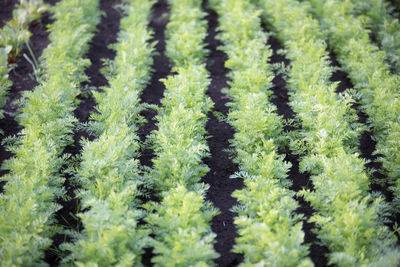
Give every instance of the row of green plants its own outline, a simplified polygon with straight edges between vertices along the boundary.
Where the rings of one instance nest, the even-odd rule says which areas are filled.
[[[379,44],[380,48],[386,52],[386,59],[390,62],[392,71],[396,73],[400,73],[400,21],[392,15],[393,9],[388,2],[381,0],[352,0],[350,6],[346,5],[346,7],[350,7],[347,12],[353,12],[354,15],[358,16],[362,16],[362,20],[366,27],[371,30]]]
[[[390,67],[385,61],[386,55],[384,51],[380,51],[377,46],[370,41],[368,31],[363,28],[363,20],[359,17],[355,17],[347,10],[352,10],[350,1],[341,1],[329,0],[327,1],[311,1],[312,7],[312,11],[318,19],[327,36],[330,46],[336,54],[338,60],[344,69],[348,74],[358,93],[361,105],[361,109],[368,115],[370,125],[373,127],[372,133],[375,141],[377,142],[375,154],[380,155],[379,160],[383,165],[383,170],[388,177],[387,182],[394,195],[394,199],[393,203],[395,207],[394,213],[400,205],[400,147],[398,143],[400,139],[400,100],[398,87],[399,83],[399,76],[390,74]]]
[[[68,265],[87,266],[136,266],[141,265],[141,256],[144,252],[144,247],[149,244],[148,231],[140,228],[138,224],[144,215],[139,198],[145,194],[146,185],[140,167],[139,158],[140,141],[136,132],[142,120],[139,114],[143,107],[140,103],[140,96],[150,79],[155,44],[149,41],[152,37],[152,32],[148,27],[151,11],[154,1],[148,0],[125,0],[116,7],[124,16],[121,20],[117,43],[111,46],[116,52],[115,60],[108,62],[103,72],[108,81],[109,85],[104,87],[102,91],[93,93],[97,104],[96,111],[91,114],[89,129],[97,138],[93,141],[83,140],[83,145],[80,165],[77,169],[75,178],[80,189],[75,193],[80,199],[82,212],[77,214],[83,226],[83,230],[79,232],[71,232],[74,242],[62,245],[62,249],[72,252],[62,261]]]
[[[88,51],[88,44],[99,21],[100,13],[97,0],[87,0],[83,6],[80,0],[62,0],[53,9],[55,22],[49,26],[51,43],[43,52],[41,59],[41,67],[43,71],[39,85],[32,91],[26,91],[23,96],[24,102],[17,120],[23,129],[17,138],[7,147],[15,155],[2,166],[10,172],[1,179],[6,182],[3,193],[0,197],[0,262],[2,266],[37,266],[43,264],[42,260],[44,255],[43,251],[50,246],[52,236],[61,229],[55,225],[54,213],[62,207],[55,202],[56,198],[62,198],[66,192],[63,186],[64,179],[60,176],[59,171],[68,156],[62,154],[65,147],[72,142],[73,129],[77,119],[72,115],[77,104],[76,97],[79,93],[79,84],[87,79],[83,69],[90,65],[90,61],[81,57]]]
[[[172,66],[172,74],[162,80],[165,86],[164,96],[161,102],[156,119],[158,129],[152,132],[149,138],[152,142],[155,155],[152,168],[149,173],[149,180],[153,182],[154,194],[160,198],[160,203],[150,202],[145,205],[148,215],[145,220],[153,236],[151,240],[151,246],[155,255],[151,260],[157,266],[206,266],[213,265],[213,260],[219,256],[213,248],[215,234],[211,232],[210,221],[218,212],[209,202],[205,201],[205,194],[208,187],[199,181],[209,170],[208,166],[203,163],[203,159],[209,155],[209,149],[205,139],[206,132],[205,127],[207,116],[213,105],[212,101],[204,94],[210,83],[209,75],[205,67],[205,57],[207,53],[204,42],[207,32],[207,24],[204,18],[205,14],[201,9],[201,0],[169,0],[170,14],[166,30],[166,54]]]
[[[270,101],[273,75],[269,61],[273,51],[266,44],[267,38],[261,26],[260,14],[251,3],[243,0],[215,0],[210,2],[219,16],[219,28],[221,32],[217,38],[225,44],[221,48],[228,56],[225,66],[231,70],[229,74],[229,89],[225,89],[225,93],[233,100],[227,104],[230,108],[227,120],[235,130],[234,139],[230,140],[235,152],[234,159],[241,171],[233,176],[244,178],[245,187],[234,192],[233,196],[238,199],[239,203],[233,210],[238,214],[234,222],[238,229],[239,236],[236,241],[233,251],[244,255],[243,266],[314,266],[308,256],[308,246],[304,244],[304,233],[302,229],[302,216],[294,212],[299,206],[298,202],[294,199],[295,193],[289,189],[291,182],[287,177],[291,164],[283,160],[285,156],[278,153],[278,149],[285,141],[283,130],[283,119],[277,113],[276,108]]]
[[[260,7],[264,8],[264,19],[273,29],[286,48],[286,55],[291,61],[287,86],[290,91],[290,104],[302,125],[299,136],[291,141],[291,149],[301,156],[300,171],[310,173],[314,188],[301,190],[299,195],[309,202],[317,212],[309,219],[318,226],[314,229],[323,244],[329,248],[328,263],[340,266],[396,266],[400,263],[399,251],[395,248],[396,238],[382,222],[379,213],[382,208],[382,198],[373,196],[369,193],[370,183],[365,166],[365,161],[361,159],[357,151],[359,134],[361,129],[355,122],[357,118],[350,106],[353,100],[345,94],[335,94],[337,84],[329,81],[334,69],[330,65],[326,43],[318,22],[309,15],[310,6],[306,3],[300,3],[295,0],[282,0],[280,1],[257,1]]]
[[[21,0],[17,7],[13,11],[13,18],[5,24],[0,30],[0,108],[2,109],[6,102],[6,96],[8,91],[12,85],[8,75],[10,71],[14,69],[16,60],[21,51],[23,44],[27,44],[28,47],[31,34],[29,30],[29,25],[34,21],[40,18],[40,17],[49,7],[40,0]],[[4,117],[3,110],[0,110],[0,118]]]

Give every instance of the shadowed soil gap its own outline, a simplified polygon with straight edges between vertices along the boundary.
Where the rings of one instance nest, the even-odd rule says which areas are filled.
[[[34,76],[34,70],[32,66],[23,55],[24,54],[32,60],[32,56],[26,45],[23,45],[21,52],[17,59],[16,66],[9,74],[9,80],[13,83],[7,95],[7,100],[5,105],[3,108],[5,117],[0,120],[0,129],[5,133],[1,137],[2,142],[7,137],[12,136],[16,136],[22,129],[16,120],[16,116],[20,107],[20,105],[16,102],[21,99],[23,91],[32,91],[37,84],[38,84]],[[48,33],[46,30],[46,26],[51,23],[50,14],[45,12],[40,19],[34,22],[30,25],[29,30],[32,34],[29,40],[30,47],[35,58],[38,59],[41,55],[43,50],[47,47],[50,42],[48,38]],[[12,157],[12,153],[6,150],[4,145],[0,143],[0,165],[6,160]],[[0,177],[9,172],[5,170],[0,170]],[[0,192],[2,192],[5,182],[0,182]]]
[[[309,256],[316,266],[327,266],[327,259],[326,255],[329,251],[327,247],[319,245],[320,241],[316,234],[311,231],[316,225],[307,221],[316,211],[311,207],[309,202],[306,201],[301,197],[296,196],[295,198],[298,202],[300,206],[295,212],[303,215],[306,217],[303,221],[303,230],[305,234],[304,243],[311,244]],[[282,74],[277,74],[275,71],[275,76],[272,82],[273,86],[271,89],[273,93],[273,97],[271,101],[277,108],[277,113],[285,119],[295,119],[295,114],[289,104],[289,92],[286,86],[286,82],[282,76]],[[292,166],[288,174],[288,177],[293,183],[290,189],[297,192],[304,188],[314,190],[312,182],[308,173],[299,173],[299,156],[294,154],[287,147],[286,150],[280,152],[286,155],[285,160],[291,163]],[[283,64],[286,66],[290,65],[290,61],[284,56],[277,52],[284,48],[275,37],[270,35],[268,39],[268,43],[273,51],[270,63],[272,64],[276,63]],[[285,131],[299,130],[297,128],[285,126]],[[264,31],[268,32],[267,26],[263,24]]]
[[[84,92],[94,90],[101,90],[100,87],[108,85],[107,81],[100,71],[104,65],[102,59],[104,58],[112,60],[115,56],[115,52],[107,47],[117,41],[117,37],[121,15],[114,7],[121,2],[118,0],[101,0],[99,8],[106,13],[102,17],[95,34],[89,45],[90,45],[89,51],[84,57],[90,59],[92,64],[84,71],[90,80],[81,84],[81,88],[85,90],[78,96],[79,105],[74,112],[74,116],[82,123],[88,122],[90,114],[95,111],[95,100],[92,95]],[[82,226],[80,221],[75,215],[80,212],[80,200],[76,198],[75,191],[80,187],[71,181],[72,175],[68,173],[64,173],[71,163],[67,162],[61,171],[65,178],[64,186],[67,192],[67,199],[57,199],[57,203],[63,206],[55,215],[58,225],[64,226],[64,229],[81,230]],[[52,266],[58,266],[61,259],[59,256],[60,252],[59,247],[64,241],[72,241],[62,233],[58,233],[52,238],[53,244],[46,252],[44,260]],[[73,157],[79,157],[82,148],[80,141],[83,137],[92,140],[95,138],[82,128],[78,128],[74,130],[74,143],[66,147],[63,153],[71,155]],[[73,164],[79,164],[79,160]]]
[[[206,198],[213,203],[214,206],[220,210],[220,214],[213,218],[211,227],[213,232],[217,235],[216,240],[215,249],[221,255],[216,261],[217,266],[236,266],[243,260],[243,256],[231,252],[237,236],[237,230],[233,222],[236,213],[231,212],[231,208],[237,204],[237,200],[231,196],[232,192],[243,187],[243,179],[229,179],[230,175],[234,174],[238,170],[238,166],[231,161],[228,150],[230,147],[229,139],[233,139],[234,131],[232,127],[226,122],[220,122],[212,112],[219,112],[225,115],[228,113],[228,108],[225,104],[229,101],[229,97],[220,92],[222,88],[228,87],[226,75],[229,71],[223,66],[228,57],[222,52],[216,48],[223,44],[214,37],[217,35],[216,28],[218,24],[216,13],[206,7],[205,1],[203,1],[203,7],[207,14],[206,19],[209,27],[206,41],[210,54],[207,60],[207,69],[210,73],[211,79],[211,83],[208,89],[207,93],[214,103],[213,111],[208,113],[208,121],[205,128],[211,137],[207,140],[210,150],[211,156],[203,161],[209,166],[210,170],[203,179],[206,184],[210,185]]]
[[[151,78],[150,83],[143,91],[141,98],[141,103],[150,104],[161,106],[161,101],[165,88],[164,84],[159,80],[166,77],[171,74],[171,70],[168,59],[165,55],[165,29],[168,22],[168,16],[169,12],[167,2],[164,0],[159,0],[153,7],[151,18],[149,26],[154,32],[153,38],[149,42],[157,42],[155,49],[156,54],[153,59],[154,61],[152,68],[153,70],[153,74]],[[157,130],[156,120],[154,119],[157,113],[154,109],[145,109],[139,114],[147,120],[146,124],[139,128],[138,133],[141,142],[144,143],[147,137],[153,130]],[[141,165],[152,167],[152,160],[154,156],[153,150],[145,147],[141,153],[140,160]]]
[[[398,19],[399,19],[400,15],[400,4],[396,1],[398,0],[388,0],[389,6],[389,8],[393,9],[391,13],[392,16]]]
[[[153,72],[149,85],[143,90],[141,97],[141,103],[161,106],[161,101],[165,88],[164,84],[159,80],[171,74],[171,70],[168,59],[165,54],[165,45],[166,47],[165,32],[166,26],[168,22],[168,16],[169,12],[168,5],[166,0],[159,0],[153,5],[151,18],[149,26],[154,32],[153,38],[149,41],[152,42],[156,41],[154,61],[152,66]],[[155,118],[157,112],[153,109],[144,109],[140,114],[148,121],[138,129],[138,134],[141,144],[144,144],[139,159],[141,165],[145,167],[153,167],[152,159],[155,157],[154,151],[146,145],[146,140],[151,132],[158,129]],[[142,262],[144,266],[153,266],[151,260],[154,255],[153,252],[153,248],[147,248],[142,258]],[[142,200],[145,204],[148,201],[158,201],[158,200],[151,191],[149,198],[144,197]],[[144,224],[143,220],[140,224]]]
[[[54,5],[59,2],[63,0],[44,0],[45,3],[52,5]]]
[[[2,28],[12,17],[14,8],[16,7],[17,2],[20,2],[17,0],[4,0],[0,1],[0,28]]]

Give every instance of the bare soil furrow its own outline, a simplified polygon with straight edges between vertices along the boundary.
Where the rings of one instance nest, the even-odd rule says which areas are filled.
[[[232,162],[228,150],[230,146],[229,140],[233,138],[234,130],[228,123],[219,121],[213,112],[221,113],[225,115],[228,113],[228,108],[225,104],[231,100],[220,90],[228,86],[227,77],[228,70],[223,66],[227,58],[223,52],[217,49],[222,43],[215,38],[217,33],[217,14],[213,11],[207,8],[205,2],[203,2],[204,9],[208,13],[206,19],[209,25],[208,34],[206,41],[210,54],[207,61],[207,68],[210,73],[211,83],[208,89],[207,93],[214,103],[214,107],[213,111],[208,113],[208,121],[205,128],[211,137],[207,140],[210,150],[211,156],[203,161],[211,168],[207,175],[203,178],[203,182],[210,185],[206,198],[216,207],[220,210],[220,214],[214,217],[212,221],[212,231],[217,234],[215,247],[216,251],[221,255],[216,261],[217,266],[236,266],[243,260],[243,256],[235,253],[231,252],[237,236],[237,230],[233,222],[236,214],[231,212],[231,208],[237,204],[237,200],[231,196],[232,192],[243,187],[243,183],[242,179],[229,179],[230,175],[234,174],[238,170],[238,166]]]
[[[153,73],[150,83],[144,90],[141,97],[141,103],[151,104],[159,106],[165,89],[164,84],[159,80],[166,77],[171,74],[171,70],[168,59],[165,55],[165,30],[168,20],[168,14],[169,14],[167,2],[164,0],[159,0],[153,7],[153,11],[149,27],[154,30],[154,35],[151,41],[152,42],[156,41],[157,43],[155,48],[156,54],[154,57],[154,62],[152,67]],[[154,118],[157,113],[154,109],[146,109],[141,112],[141,114],[148,122],[138,130],[138,134],[142,142],[145,142],[147,137],[152,131],[157,129],[156,121]],[[152,167],[152,160],[154,157],[153,150],[145,147],[141,154],[140,161],[143,166]]]
[[[4,26],[7,21],[8,21],[12,18],[12,14],[17,2],[20,2],[17,0],[3,0],[1,1],[0,2],[0,28]]]
[[[153,38],[150,42],[156,41],[154,61],[152,66],[153,74],[149,84],[143,91],[141,97],[141,104],[147,104],[161,106],[161,101],[165,88],[164,84],[159,80],[171,74],[171,68],[168,59],[165,54],[165,48],[166,44],[165,35],[165,31],[168,20],[169,11],[167,1],[165,0],[159,0],[153,7],[151,19],[149,26],[154,32]],[[146,123],[139,128],[138,133],[141,143],[145,144],[147,138],[151,132],[158,129],[155,118],[158,112],[150,108],[143,110],[140,114],[146,119]],[[152,160],[155,156],[153,150],[146,145],[144,145],[139,158],[141,165],[151,168],[153,165]],[[147,248],[144,255],[142,257],[142,263],[146,266],[153,266],[151,260],[154,255],[153,252],[153,248]],[[150,199],[142,199],[144,203],[150,200],[153,201],[159,201],[150,191]]]

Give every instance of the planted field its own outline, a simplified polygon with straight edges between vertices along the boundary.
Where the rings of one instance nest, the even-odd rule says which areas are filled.
[[[386,266],[400,266],[400,72],[400,6],[396,1],[372,0],[203,0],[4,0],[0,5],[0,159],[2,165],[0,188],[0,266]]]

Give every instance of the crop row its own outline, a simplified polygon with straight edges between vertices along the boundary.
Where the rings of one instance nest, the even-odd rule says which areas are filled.
[[[241,171],[237,176],[244,178],[245,188],[234,192],[233,196],[238,199],[240,204],[233,209],[239,214],[235,219],[239,234],[233,252],[244,253],[244,266],[252,266],[256,264],[264,266],[312,266],[310,259],[306,258],[309,249],[304,243],[304,233],[302,229],[301,216],[295,214],[294,210],[300,206],[294,198],[295,193],[287,188],[292,184],[286,176],[291,164],[284,161],[284,156],[278,154],[278,147],[282,144],[283,128],[282,118],[277,115],[275,106],[268,101],[272,92],[268,90],[272,85],[273,74],[268,62],[273,51],[266,44],[266,36],[261,28],[259,15],[254,6],[245,1],[239,0],[211,1],[219,16],[219,39],[225,44],[222,48],[228,57],[225,66],[232,71],[227,75],[231,80],[229,84],[230,88],[225,91],[231,98],[228,121],[235,130],[234,138],[231,142],[235,149],[235,162],[239,164]]]
[[[42,250],[46,249],[51,243],[50,237],[59,229],[53,226],[54,221],[53,215],[61,207],[55,203],[55,199],[64,195],[63,180],[58,173],[66,157],[60,157],[66,145],[72,142],[71,134],[76,120],[73,115],[79,84],[87,79],[83,70],[91,63],[87,60],[81,58],[88,49],[88,44],[99,21],[100,13],[97,7],[97,0],[87,0],[83,6],[79,0],[63,0],[53,8],[55,21],[49,28],[51,44],[44,51],[41,58],[41,66],[44,70],[40,80],[40,84],[31,92],[24,92],[25,103],[21,110],[19,122],[24,128],[15,144],[8,148],[16,155],[4,165],[10,172],[1,179],[8,183],[4,186],[4,192],[0,197],[0,261],[4,266],[25,265],[33,265],[41,260],[43,256]]]
[[[205,57],[207,53],[203,44],[207,31],[207,25],[204,19],[205,14],[201,9],[201,0],[169,0],[170,10],[170,20],[167,25],[166,34],[166,54],[171,63],[173,74],[162,80],[165,85],[164,97],[156,117],[158,129],[151,134],[155,156],[153,160],[153,167],[149,173],[151,180],[154,184],[154,193],[162,199],[160,203],[147,203],[146,208],[149,214],[145,219],[154,236],[151,243],[155,255],[151,261],[157,266],[206,266],[212,264],[212,260],[218,257],[213,247],[215,235],[211,230],[209,223],[217,211],[211,204],[204,200],[207,186],[199,181],[210,170],[202,161],[209,153],[205,137],[206,133],[205,126],[207,118],[207,112],[212,108],[212,102],[205,94],[210,82],[209,75],[205,67]]]
[[[144,252],[143,248],[148,242],[148,232],[139,228],[138,223],[143,216],[138,197],[144,194],[140,188],[144,182],[140,171],[138,159],[139,141],[136,133],[140,120],[139,113],[143,106],[139,103],[141,92],[148,83],[151,76],[152,55],[155,45],[149,42],[152,34],[148,26],[153,1],[145,0],[124,0],[122,4],[118,7],[124,15],[120,23],[120,31],[118,35],[118,43],[112,46],[116,53],[115,59],[108,64],[104,73],[108,80],[109,86],[104,87],[102,92],[95,92],[95,99],[98,104],[95,112],[91,114],[90,130],[99,137],[93,141],[84,140],[80,166],[75,174],[80,188],[77,194],[81,199],[81,205],[84,212],[78,214],[85,229],[79,233],[74,233],[74,243],[63,244],[63,248],[71,252],[69,256],[63,259],[64,262],[84,266],[129,266],[141,264],[141,256]]]
[[[0,29],[0,108],[2,109],[6,101],[6,95],[9,89],[12,85],[12,83],[9,79],[8,74],[15,66],[13,63],[16,59],[20,52],[22,45],[26,43],[29,48],[29,38],[31,34],[28,28],[31,23],[39,18],[48,8],[48,6],[44,4],[42,0],[21,0],[17,8],[13,12],[13,16],[11,20],[7,22],[5,26]],[[0,118],[3,116],[3,111],[0,109]]]
[[[314,8],[314,12],[321,24],[321,27],[327,31],[327,36],[328,40],[344,70],[348,72],[349,76],[359,93],[363,111],[369,116],[369,122],[372,126],[374,139],[377,143],[375,153],[383,156],[379,160],[383,163],[383,167],[388,177],[388,182],[395,197],[394,202],[396,207],[400,205],[400,148],[399,144],[400,136],[400,100],[398,87],[399,81],[399,77],[395,75],[391,75],[389,66],[385,61],[385,51],[379,51],[377,46],[370,41],[368,33],[363,27],[361,18],[352,16],[351,11],[351,3],[347,2],[343,3],[339,1],[330,0],[325,2],[317,1],[311,1]]]
[[[390,232],[378,219],[379,203],[381,199],[373,199],[368,192],[369,188],[369,181],[365,169],[365,162],[359,158],[359,154],[354,152],[357,143],[358,131],[354,115],[350,108],[351,100],[344,95],[336,96],[335,91],[336,84],[329,81],[333,69],[330,64],[322,32],[317,21],[309,16],[307,5],[296,1],[283,0],[270,2],[258,1],[264,8],[264,19],[273,26],[279,39],[284,43],[287,51],[287,56],[291,61],[291,69],[289,75],[288,86],[291,91],[290,104],[302,123],[301,139],[292,142],[292,148],[302,155],[300,170],[310,172],[315,190],[302,190],[301,195],[319,212],[310,219],[318,226],[316,230],[320,239],[330,250],[329,263],[345,266],[365,264],[387,264],[394,267],[399,260],[397,250],[393,249],[396,241],[394,237]]]
[[[370,29],[379,43],[380,47],[385,51],[387,61],[389,61],[395,73],[400,73],[400,21],[390,14],[391,8],[387,2],[382,0],[352,0],[352,6],[347,5],[344,7],[349,8],[348,11],[353,11],[353,14],[363,16],[363,20],[365,17],[367,22],[363,21],[368,29]]]

